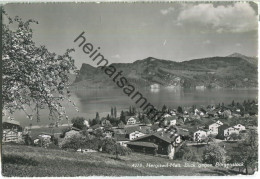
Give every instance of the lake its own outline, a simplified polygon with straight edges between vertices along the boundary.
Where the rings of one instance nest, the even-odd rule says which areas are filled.
[[[258,95],[258,89],[190,89],[170,89],[162,88],[160,89],[139,89],[139,90],[147,100],[149,102],[156,107],[160,109],[164,104],[170,107],[186,106],[216,104],[224,102],[225,104],[229,104],[233,100],[236,102],[242,102],[249,99],[257,99]],[[112,106],[117,108],[118,117],[120,114],[121,110],[128,110],[130,105],[136,105],[136,109],[140,106],[135,104],[135,102],[129,97],[123,93],[122,89],[84,89],[73,91],[72,96],[72,100],[75,102],[79,109],[78,113],[69,102],[64,104],[67,110],[67,115],[71,118],[75,116],[82,116],[88,119],[93,119],[98,111],[100,116],[100,117],[107,116],[110,112]],[[41,122],[37,123],[34,119],[31,121],[25,117],[25,115],[21,112],[17,112],[15,115],[16,120],[20,121],[22,126],[27,126],[31,123],[34,125],[45,125],[50,123],[53,121],[48,119],[48,112],[45,110],[40,113],[41,115]],[[61,123],[68,123],[64,119]]]

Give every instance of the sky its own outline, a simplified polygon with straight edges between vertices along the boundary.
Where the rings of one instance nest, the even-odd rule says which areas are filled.
[[[95,65],[76,43],[72,42],[84,31],[85,33],[86,41],[93,44],[94,48],[100,47],[100,53],[111,63],[129,63],[149,57],[175,61],[181,61],[199,58],[217,56],[226,56],[236,52],[249,56],[257,56],[257,5],[252,3],[239,2],[233,3],[222,2],[210,3],[203,2],[199,3],[160,3],[155,3],[55,3],[11,4],[4,5],[6,12],[12,17],[17,15],[25,20],[32,19],[38,20],[39,24],[32,25],[34,32],[34,39],[37,45],[45,45],[52,52],[59,54],[63,54],[66,49],[73,48],[76,50],[72,55],[74,57],[76,65],[80,68],[82,63],[87,63],[95,67]]]

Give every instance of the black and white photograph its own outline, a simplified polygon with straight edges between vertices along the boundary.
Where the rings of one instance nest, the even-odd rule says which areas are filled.
[[[97,177],[154,176],[255,176],[258,172],[258,15],[258,3],[253,1],[222,1],[134,2],[8,2],[1,4],[1,105],[2,111],[1,132],[1,176],[6,177]]]

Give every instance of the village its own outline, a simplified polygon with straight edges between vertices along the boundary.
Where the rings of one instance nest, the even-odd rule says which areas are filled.
[[[6,143],[10,142],[43,147],[47,148],[53,144],[59,148],[71,148],[69,147],[63,147],[65,141],[76,135],[86,133],[90,136],[100,136],[104,139],[113,139],[119,145],[129,149],[134,152],[159,156],[170,159],[175,159],[176,155],[183,145],[190,147],[206,145],[212,142],[230,141],[235,142],[242,140],[246,135],[248,129],[257,129],[257,102],[248,100],[243,102],[242,104],[233,102],[227,105],[223,104],[196,107],[195,105],[191,107],[179,107],[176,109],[171,109],[164,105],[160,111],[164,117],[159,121],[152,121],[147,112],[143,112],[137,111],[134,106],[130,106],[128,111],[121,111],[120,116],[117,116],[116,107],[111,107],[111,114],[106,117],[100,118],[98,112],[95,119],[90,120],[80,117],[73,118],[71,126],[59,126],[58,122],[49,124],[50,132],[37,132],[29,127],[22,128],[18,121],[3,121],[3,135],[2,142]],[[91,145],[76,146],[70,147],[81,152],[96,152],[103,150],[99,147],[94,147]],[[61,132],[54,132],[53,128],[62,128]],[[93,138],[95,141],[97,138]]]

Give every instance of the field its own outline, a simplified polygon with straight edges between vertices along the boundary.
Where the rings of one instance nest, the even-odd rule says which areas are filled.
[[[1,147],[3,152],[2,159],[3,164],[2,173],[5,176],[28,176],[33,177],[56,176],[156,176],[169,175],[173,176],[184,175],[192,176],[197,175],[235,175],[236,173],[227,169],[215,167],[201,167],[196,163],[187,162],[183,161],[171,160],[159,157],[134,153],[129,156],[120,156],[120,159],[116,159],[115,156],[97,152],[98,153],[78,153],[69,151],[65,151],[57,149],[47,149],[36,147],[12,144],[5,144]],[[186,163],[190,165],[195,165],[195,167],[184,167]],[[165,166],[156,168],[156,165],[165,165]]]

